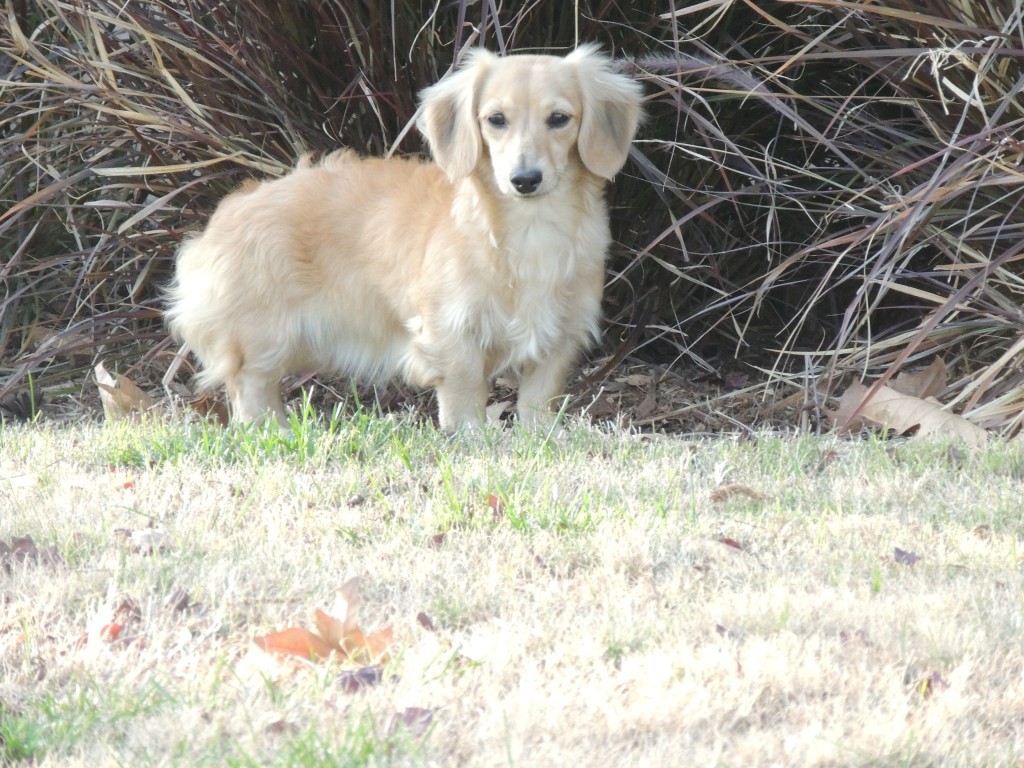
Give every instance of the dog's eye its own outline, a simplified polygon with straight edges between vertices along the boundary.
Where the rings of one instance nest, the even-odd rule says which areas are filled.
[[[554,129],[563,127],[568,124],[571,118],[568,114],[561,112],[555,112],[551,114],[547,120],[547,124],[549,127]]]
[[[486,119],[490,125],[496,128],[505,128],[507,124],[506,116],[502,113],[499,112],[489,115]]]

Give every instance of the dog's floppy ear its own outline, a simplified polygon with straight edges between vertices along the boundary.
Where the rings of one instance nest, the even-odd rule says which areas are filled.
[[[482,143],[476,111],[479,86],[496,57],[484,49],[476,49],[468,54],[460,68],[421,92],[422,111],[417,126],[429,143],[434,159],[452,181],[467,177],[474,170],[482,155]]]
[[[610,180],[625,164],[634,135],[642,116],[641,104],[642,88],[635,80],[611,70],[609,58],[601,54],[596,45],[584,45],[569,54],[565,60],[576,67],[582,98],[582,113],[578,141],[579,154],[585,166],[596,175]]]

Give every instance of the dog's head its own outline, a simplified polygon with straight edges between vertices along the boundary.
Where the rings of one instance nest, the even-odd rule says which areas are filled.
[[[564,58],[539,55],[517,55],[500,58],[483,50],[472,51],[458,70],[423,91],[419,127],[429,142],[436,162],[454,182],[488,167],[500,192],[511,197],[540,197],[556,188],[570,164],[578,159],[590,173],[609,180],[624,166],[641,114],[641,88],[637,82],[611,70],[609,59],[599,53],[595,46],[583,46]]]

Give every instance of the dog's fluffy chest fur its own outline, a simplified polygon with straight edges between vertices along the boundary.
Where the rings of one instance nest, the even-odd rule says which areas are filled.
[[[600,187],[570,186],[551,194],[552,199],[522,200],[498,210],[488,210],[473,184],[467,181],[459,191],[453,205],[453,218],[472,240],[480,244],[481,257],[470,262],[481,273],[463,278],[488,283],[491,289],[484,293],[463,291],[446,308],[442,322],[452,330],[470,338],[485,352],[489,374],[543,359],[557,345],[563,342],[568,328],[574,344],[597,338],[598,302],[586,300],[587,293],[598,292],[609,238]]]

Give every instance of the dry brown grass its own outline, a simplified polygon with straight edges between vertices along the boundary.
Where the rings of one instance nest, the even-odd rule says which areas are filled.
[[[572,429],[555,442],[511,432],[476,440],[450,439],[403,422],[359,418],[326,436],[315,430],[285,450],[276,437],[242,436],[230,447],[217,430],[174,427],[5,428],[0,434],[0,540],[30,534],[40,547],[54,544],[67,565],[19,564],[0,576],[0,762],[41,766],[164,765],[1015,765],[1024,757],[1024,668],[1020,637],[1024,606],[1019,502],[1024,482],[1024,449],[1004,443],[974,453],[938,445],[778,438],[692,442]],[[351,695],[339,688],[336,668],[315,666],[269,682],[238,669],[252,636],[308,621],[312,609],[329,605],[336,586],[355,574],[362,577],[365,627],[393,626],[400,646],[383,683]],[[111,618],[127,597],[140,609],[125,631],[142,643],[78,642]],[[388,732],[389,718],[409,706],[432,710],[433,723],[423,736]],[[167,537],[152,555],[136,551],[117,529],[143,530],[152,524]],[[196,604],[181,612],[166,602],[180,589]],[[894,556],[897,547],[921,557],[912,566]],[[487,500],[491,493],[504,500],[497,520]],[[416,621],[421,611],[433,619],[433,632]]]

